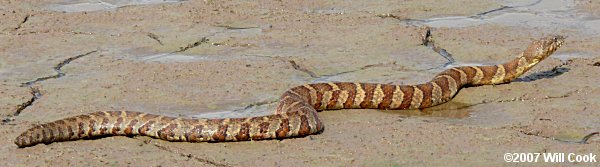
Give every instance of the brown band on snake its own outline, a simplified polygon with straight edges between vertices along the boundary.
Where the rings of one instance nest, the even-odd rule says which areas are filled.
[[[393,101],[394,92],[397,86],[388,84],[383,84],[381,87],[383,94],[383,98],[381,102],[377,107],[379,109],[389,109]]]
[[[414,94],[414,87],[412,86],[408,86],[400,85],[399,88],[403,95],[403,99],[401,103],[400,104],[399,108],[394,108],[397,109],[409,109],[410,105],[411,107],[412,98]]]
[[[469,66],[455,67],[444,71],[435,76],[432,80],[426,83],[414,85],[399,85],[368,83],[355,83],[345,82],[308,84],[292,88],[283,94],[273,115],[244,118],[202,119],[194,119],[180,118],[129,111],[104,111],[81,115],[35,126],[24,132],[15,139],[15,144],[21,147],[33,146],[39,143],[48,143],[106,136],[124,135],[129,136],[142,135],[169,141],[206,142],[240,141],[270,139],[279,139],[304,136],[319,133],[325,128],[317,115],[317,111],[331,109],[365,108],[382,109],[408,109],[425,108],[445,103],[454,97],[462,87],[489,84],[499,84],[508,82],[519,76],[550,55],[563,44],[563,36],[553,36],[534,41],[518,58],[503,64],[488,66]]]
[[[356,85],[352,83],[336,83],[341,90],[345,90],[347,91],[347,95],[346,99],[339,99],[343,101],[343,108],[352,108],[356,94],[356,89],[355,87]]]
[[[337,109],[338,101],[339,101],[341,100],[339,99],[343,97],[340,97],[340,93],[342,93],[342,91],[338,90],[334,90],[336,91],[332,91],[330,100],[328,101],[326,105],[326,109]]]

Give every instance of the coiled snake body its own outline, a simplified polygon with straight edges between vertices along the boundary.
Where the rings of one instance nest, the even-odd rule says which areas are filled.
[[[509,82],[521,75],[550,55],[563,44],[563,36],[551,36],[535,41],[522,53],[514,60],[502,64],[487,66],[464,66],[451,68],[438,74],[430,81],[422,84],[412,85],[394,85],[388,84],[340,82],[308,84],[292,88],[283,94],[273,115],[243,118],[203,119],[180,118],[129,111],[103,111],[71,117],[35,126],[24,132],[15,139],[15,144],[22,148],[39,144],[82,139],[104,136],[124,135],[129,136],[142,135],[169,141],[207,142],[239,141],[297,137],[305,136],[321,132],[324,128],[317,114],[319,110],[361,108],[386,109],[392,110],[425,108],[444,103],[452,99],[462,87],[493,84],[499,84]]]

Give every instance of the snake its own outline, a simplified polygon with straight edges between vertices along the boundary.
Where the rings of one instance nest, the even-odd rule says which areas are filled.
[[[373,109],[390,110],[421,109],[438,105],[449,101],[463,88],[484,85],[491,85],[507,83],[520,76],[556,51],[564,42],[564,37],[559,35],[551,35],[533,41],[527,48],[512,60],[502,64],[479,66],[460,66],[449,68],[437,74],[428,82],[411,85],[404,85],[373,83],[343,82],[334,82],[306,84],[294,87],[284,92],[271,115],[237,118],[196,118],[176,117],[131,111],[100,111],[66,118],[46,123],[35,125],[18,136],[13,142],[20,148],[32,146],[42,143],[47,144],[55,142],[68,141],[113,136],[147,136],[168,141],[179,142],[226,142],[294,138],[322,133],[324,129],[323,123],[318,116],[318,111],[338,109]]]

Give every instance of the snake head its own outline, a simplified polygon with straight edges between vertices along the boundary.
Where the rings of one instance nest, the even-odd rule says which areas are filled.
[[[522,56],[526,58],[527,62],[528,62],[533,65],[548,57],[555,51],[559,48],[561,47],[564,42],[565,37],[558,35],[554,35],[556,36],[545,37],[533,42],[528,48],[524,51]]]

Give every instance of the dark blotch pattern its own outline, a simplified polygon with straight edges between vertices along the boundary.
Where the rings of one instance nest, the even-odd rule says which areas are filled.
[[[282,139],[282,138],[286,138],[287,137],[287,133],[290,132],[289,119],[283,119],[280,124],[280,128],[276,130],[276,134],[277,138]]]
[[[308,119],[305,115],[301,115],[300,119],[301,121],[300,127],[298,131],[298,135],[301,136],[305,136],[310,134],[310,127]]]
[[[164,128],[158,131],[157,132],[158,137],[161,139],[165,140],[169,140],[173,138],[175,134],[173,131],[179,126],[176,124],[169,124]]]
[[[204,141],[203,139],[204,137],[202,134],[203,130],[202,132],[204,126],[202,125],[195,125],[192,129],[192,130],[186,133],[186,139],[191,142],[199,142]]]
[[[228,126],[227,124],[222,124],[224,125],[220,125],[217,132],[213,134],[212,138],[213,138],[214,141],[226,141],[227,134],[227,130]]]
[[[125,129],[124,130],[125,135],[126,135],[130,136],[135,134],[133,134],[134,129],[133,128],[138,122],[138,120],[136,119],[132,119]]]
[[[243,123],[240,125],[240,129],[239,131],[235,136],[236,140],[239,141],[243,141],[250,140],[250,129],[251,125],[248,123]]]

